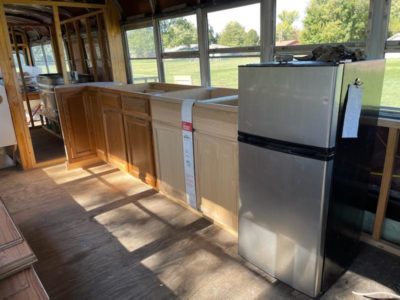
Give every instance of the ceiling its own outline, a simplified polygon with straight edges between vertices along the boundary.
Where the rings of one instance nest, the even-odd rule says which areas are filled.
[[[14,26],[15,30],[26,32],[30,41],[35,41],[48,38],[50,36],[49,27],[53,22],[52,8],[39,5],[14,5],[8,4],[4,6],[9,24]],[[187,9],[204,5],[211,5],[223,3],[230,3],[234,1],[222,0],[135,0],[110,0],[118,7],[121,13],[121,17],[122,21],[132,18],[150,17],[172,11]],[[67,19],[76,16],[82,15],[90,11],[89,9],[77,8],[69,8],[59,8],[60,16],[61,20]],[[102,4],[106,0],[82,0],[74,2],[85,2]],[[63,0],[66,1],[75,1],[73,0]]]

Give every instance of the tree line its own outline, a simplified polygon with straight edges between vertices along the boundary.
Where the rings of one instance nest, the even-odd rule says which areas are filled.
[[[180,46],[185,46],[190,47],[190,45],[197,44],[197,30],[196,26],[185,18],[178,18],[161,22],[160,31],[161,29],[162,40],[164,48],[174,48]],[[225,46],[236,47],[254,45],[258,45],[260,39],[258,33],[253,29],[246,31],[245,27],[235,20],[227,23],[221,33],[216,33],[213,27],[209,26],[208,34],[210,44],[217,44]]]
[[[294,10],[286,10],[281,12],[278,16],[279,22],[276,29],[276,37],[278,41],[289,40],[297,40],[304,44],[335,43],[355,41],[364,41],[366,38],[368,22],[369,6],[369,1],[365,0],[311,0],[306,10],[305,17],[303,21],[303,28],[300,29],[294,25],[299,19],[299,13]],[[396,33],[400,32],[400,0],[392,0],[389,31],[389,37]]]
[[[276,41],[291,40],[296,40],[304,44],[335,43],[365,40],[367,31],[369,4],[369,0],[310,0],[306,10],[302,28],[297,28],[296,23],[300,17],[298,11],[292,10],[281,11],[278,16],[279,21],[276,27]],[[198,44],[197,37],[197,27],[184,17],[160,21],[160,27],[163,49],[169,49],[180,47],[185,47],[189,49]],[[230,47],[250,46],[259,45],[260,40],[258,33],[253,29],[248,30],[236,20],[227,23],[221,33],[216,33],[213,27],[209,25],[209,43]],[[153,29],[151,27],[128,32],[127,36],[131,57],[155,57]],[[390,20],[389,36],[400,32],[400,0],[392,0]]]

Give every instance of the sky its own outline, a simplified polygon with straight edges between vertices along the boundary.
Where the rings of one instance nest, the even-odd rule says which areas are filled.
[[[244,7],[235,8],[214,12],[208,13],[208,21],[209,25],[213,27],[216,33],[220,33],[224,28],[228,22],[232,21],[236,21],[245,27],[246,31],[250,29],[255,29],[259,35],[260,33],[260,4],[251,4],[253,5],[242,6]]]
[[[297,1],[289,0],[277,0],[277,16],[284,10],[295,10],[299,12],[299,18],[297,22],[295,22],[295,26],[300,29],[303,27],[302,20],[304,19],[305,15],[305,11],[307,7],[310,0],[295,0]]]
[[[259,35],[260,33],[260,4],[254,4],[220,11],[212,12],[208,13],[208,22],[214,29],[216,33],[220,33],[224,28],[228,22],[232,21],[236,21],[243,25],[247,32],[250,28],[256,30]],[[299,19],[295,24],[298,28],[302,29],[302,21],[305,15],[305,10],[310,0],[277,0],[277,15],[284,10],[297,10],[299,13]],[[196,24],[196,18],[194,14],[193,16],[189,16],[186,18],[194,24]]]

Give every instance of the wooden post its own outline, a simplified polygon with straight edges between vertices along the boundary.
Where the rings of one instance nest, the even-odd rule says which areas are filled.
[[[24,169],[29,169],[34,167],[35,163],[35,159],[30,135],[28,127],[26,125],[24,108],[21,96],[18,92],[18,83],[14,69],[14,64],[12,56],[12,49],[8,29],[6,17],[3,3],[0,3],[0,68],[2,71],[4,82],[14,126],[18,145],[21,162]]]
[[[104,10],[104,17],[106,28],[109,47],[111,64],[113,79],[114,81],[118,81],[123,83],[127,83],[127,79],[126,72],[122,37],[119,12],[111,0],[107,0],[106,7]]]
[[[71,60],[71,68],[73,71],[77,71],[75,60],[75,57],[72,43],[71,38],[71,36],[68,28],[68,24],[66,24],[64,25],[67,39],[67,45],[69,56],[69,57]]]
[[[30,50],[30,47],[29,40],[26,33],[23,33],[22,35],[22,39],[23,43],[25,46],[23,50],[24,50],[26,58],[30,66],[32,66],[33,65],[32,58]]]
[[[65,57],[63,44],[62,33],[59,15],[59,11],[58,6],[54,6],[53,9],[53,16],[55,31],[56,45],[57,45],[59,56],[60,54],[61,71],[64,80],[64,84],[69,84],[70,82],[66,66],[66,61],[65,63],[64,57]]]
[[[108,77],[107,80],[111,80],[110,75],[111,71],[109,67],[107,56],[106,46],[104,38],[104,31],[103,24],[101,19],[105,20],[104,19],[104,14],[98,14],[97,13],[96,18],[98,33],[98,39],[101,56],[103,69],[104,69],[104,74]]]
[[[33,129],[35,126],[34,122],[33,115],[30,103],[30,100],[28,96],[28,92],[24,75],[24,73],[21,61],[19,54],[19,49],[16,36],[15,31],[13,26],[10,27],[14,45],[14,47],[16,54],[21,80],[23,87],[23,92],[27,106],[30,119],[30,122]]]
[[[62,65],[61,60],[64,60],[64,57],[61,57],[57,43],[57,39],[55,30],[54,23],[53,25],[48,27],[51,38],[51,44],[54,54],[55,61],[57,70],[58,73],[62,73]]]
[[[81,33],[80,28],[80,23],[77,22],[79,21],[74,21],[73,24],[75,32],[77,39],[80,56],[80,58],[82,69],[83,72],[88,73],[88,69],[85,60],[84,51],[84,47],[82,41]]]
[[[373,231],[373,238],[376,240],[380,240],[384,220],[385,218],[386,212],[389,196],[392,179],[393,170],[396,153],[397,153],[399,137],[399,130],[396,128],[389,128],[388,140],[387,143],[385,159],[383,173],[381,181],[381,185],[378,200],[377,210],[376,212]]]
[[[91,28],[90,24],[90,20],[89,18],[85,18],[86,30],[87,37],[90,51],[90,55],[92,66],[93,71],[94,81],[98,81],[97,62],[96,58],[97,58],[93,42]]]

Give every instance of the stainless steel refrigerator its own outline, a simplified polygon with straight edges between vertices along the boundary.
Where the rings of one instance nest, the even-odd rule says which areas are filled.
[[[369,172],[369,166],[375,134],[375,108],[379,106],[383,80],[384,60],[374,60],[351,63],[293,62],[248,65],[239,67],[239,167],[240,195],[239,226],[239,254],[257,267],[305,294],[314,297],[326,290],[351,263],[357,252],[358,239],[361,229]],[[362,88],[361,105],[349,97],[349,89]],[[355,136],[349,137],[345,130],[356,132]],[[361,117],[357,119],[357,108]]]

